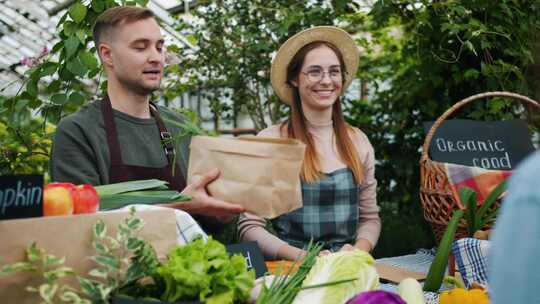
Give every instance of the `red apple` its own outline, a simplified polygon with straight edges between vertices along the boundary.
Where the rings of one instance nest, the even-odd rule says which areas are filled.
[[[91,213],[95,213],[99,208],[99,197],[97,192],[93,186],[89,184],[83,184],[85,185],[80,185],[76,187],[72,193],[73,194],[74,208],[74,214]]]
[[[68,189],[71,193],[71,191],[75,190],[76,186],[72,183],[64,182],[51,182],[46,185],[45,189],[55,187],[62,187]]]
[[[43,198],[43,212],[44,216],[66,215],[73,214],[74,207],[72,195],[73,184],[63,183],[51,183],[44,187]],[[65,185],[58,185],[63,184]]]

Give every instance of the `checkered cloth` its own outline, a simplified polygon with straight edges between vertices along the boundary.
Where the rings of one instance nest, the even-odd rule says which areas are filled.
[[[472,238],[464,238],[453,242],[452,253],[454,254],[456,263],[456,270],[460,273],[467,288],[470,288],[472,283],[475,282],[483,284],[487,284],[487,257],[489,250],[490,242],[485,240],[480,240]]]
[[[421,249],[414,254],[392,257],[377,259],[376,262],[378,263],[390,265],[402,268],[410,271],[427,273],[435,255],[435,250]],[[439,297],[438,293],[432,292],[424,292],[424,296],[427,304],[439,304]],[[380,289],[385,291],[398,292],[396,284],[388,283],[380,283]],[[441,290],[445,289],[444,284]],[[424,282],[419,282],[423,285]]]
[[[207,234],[203,230],[195,220],[187,213],[183,211],[175,209],[174,211],[175,213],[177,230],[176,237],[178,245],[182,245],[186,244],[191,241],[198,238],[202,238],[206,241],[208,238]],[[162,207],[144,204],[132,204],[116,210],[110,211],[107,212],[121,211],[120,210],[124,211],[128,210],[134,206],[136,211],[151,210],[158,210],[167,207]]]
[[[461,202],[459,198],[459,189],[463,187],[469,187],[477,193],[477,202],[482,203],[492,191],[499,184],[512,174],[512,171],[498,170],[489,170],[478,167],[467,166],[449,163],[444,163],[444,168],[454,196],[457,202]]]

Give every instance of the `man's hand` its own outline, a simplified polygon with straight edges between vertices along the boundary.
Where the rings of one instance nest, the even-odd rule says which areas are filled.
[[[218,177],[220,173],[218,169],[213,169],[201,178],[187,186],[182,192],[182,194],[191,196],[192,200],[184,202],[165,204],[164,206],[182,210],[194,214],[198,214],[217,217],[224,222],[230,219],[235,215],[243,212],[246,210],[241,206],[233,204],[211,197],[206,190],[207,185]]]

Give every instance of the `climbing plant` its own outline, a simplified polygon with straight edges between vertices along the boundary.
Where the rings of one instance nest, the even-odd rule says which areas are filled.
[[[15,173],[46,172],[54,126],[64,114],[71,113],[97,93],[103,75],[92,42],[92,31],[95,20],[102,11],[118,5],[136,5],[145,6],[149,0],[126,1],[122,0],[92,0],[90,1],[76,1],[61,17],[57,25],[58,40],[51,50],[46,49],[39,55],[33,58],[24,58],[21,63],[29,67],[24,76],[23,81],[10,84],[20,86],[14,96],[4,97],[0,100],[0,131],[7,135],[0,140],[1,150],[0,173]]]

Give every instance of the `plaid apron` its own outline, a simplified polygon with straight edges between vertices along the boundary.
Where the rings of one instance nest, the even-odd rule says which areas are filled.
[[[354,244],[358,222],[358,203],[359,187],[355,182],[352,171],[348,168],[342,168],[322,176],[318,181],[311,183],[301,182],[303,207],[294,211],[278,217],[271,221],[277,236],[291,245],[300,248],[306,248],[311,238],[316,242],[324,243],[323,249],[328,249],[332,251],[338,251],[345,243]]]

